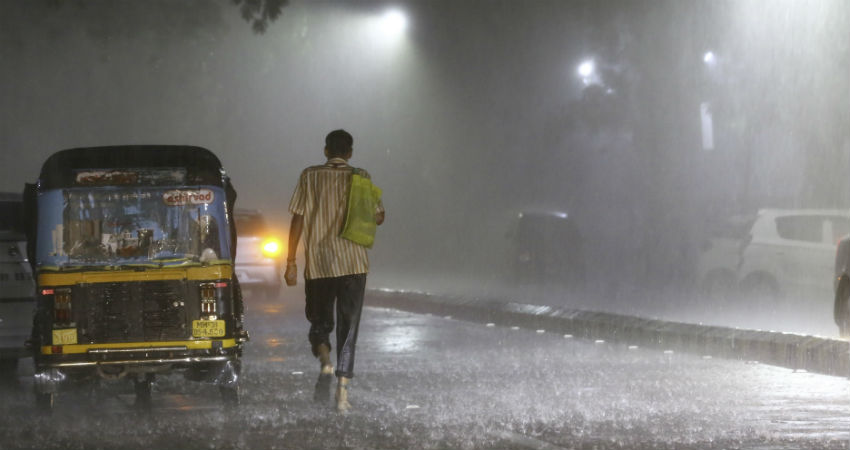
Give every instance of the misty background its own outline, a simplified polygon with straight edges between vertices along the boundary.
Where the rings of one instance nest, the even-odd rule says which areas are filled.
[[[237,207],[260,209],[285,233],[289,199],[302,168],[323,162],[323,138],[328,131],[343,127],[354,135],[353,165],[368,169],[383,192],[387,215],[371,254],[370,285],[430,289],[456,285],[478,292],[497,292],[511,275],[509,232],[519,211],[562,210],[574,218],[583,237],[590,292],[580,297],[558,297],[563,304],[653,314],[679,303],[694,285],[694,269],[708,221],[765,207],[850,208],[850,2],[838,0],[804,1],[566,1],[446,0],[379,2],[289,1],[261,33],[243,15],[243,5],[263,2],[204,1],[0,0],[0,191],[18,191],[37,178],[41,163],[53,152],[71,147],[130,144],[183,144],[207,147],[220,157],[239,193]],[[388,30],[380,21],[390,6],[403,10],[409,22],[402,32]],[[701,127],[701,105],[707,105],[713,118],[713,143],[706,148]],[[593,60],[593,74],[583,75],[579,67]]]

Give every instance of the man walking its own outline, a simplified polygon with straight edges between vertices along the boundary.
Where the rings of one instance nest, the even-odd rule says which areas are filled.
[[[351,408],[348,398],[348,384],[353,375],[355,349],[369,264],[366,248],[339,236],[344,224],[353,168],[348,163],[353,151],[353,137],[341,128],[326,135],[324,153],[328,161],[322,165],[309,167],[302,172],[289,206],[289,211],[292,215],[285,281],[289,287],[297,284],[296,250],[303,231],[305,246],[306,266],[304,272],[306,300],[306,316],[310,324],[309,339],[313,353],[320,361],[320,382],[334,373],[338,379],[336,394],[337,411],[344,412]],[[337,368],[335,372],[330,360],[330,334],[334,329],[334,309],[336,313]],[[384,219],[384,210],[380,201],[375,212],[376,223],[380,225]],[[369,174],[361,169],[359,174],[368,178]]]

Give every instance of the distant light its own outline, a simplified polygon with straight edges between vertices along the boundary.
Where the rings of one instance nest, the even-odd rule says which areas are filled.
[[[268,258],[275,258],[281,255],[282,248],[281,243],[275,239],[269,239],[263,243],[261,248],[264,256]]]
[[[716,62],[716,56],[712,51],[708,51],[704,54],[703,59],[704,63],[708,65],[714,65]]]
[[[407,27],[407,16],[402,11],[395,9],[387,11],[383,16],[382,21],[382,27],[385,33],[389,35],[398,35],[404,32]]]
[[[594,72],[595,67],[593,61],[589,60],[584,62],[579,65],[578,70],[579,75],[585,78],[589,78]]]

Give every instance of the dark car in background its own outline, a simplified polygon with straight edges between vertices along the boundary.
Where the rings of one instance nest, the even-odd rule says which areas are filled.
[[[525,211],[518,214],[514,227],[509,233],[513,248],[513,270],[518,284],[559,284],[571,288],[583,288],[585,281],[585,261],[581,235],[575,222],[566,212],[554,211]]]
[[[235,268],[237,277],[242,288],[251,291],[260,293],[269,298],[277,298],[281,288],[281,281],[280,277],[282,261],[284,254],[282,241],[277,237],[277,233],[270,227],[262,213],[258,210],[238,209],[234,212],[237,237],[237,249],[235,261]]]
[[[26,251],[26,240],[22,227],[22,195],[15,193],[0,193],[0,371],[9,372],[16,370],[19,359],[30,355],[30,351],[26,344],[31,335],[32,322],[35,303],[35,287]]]

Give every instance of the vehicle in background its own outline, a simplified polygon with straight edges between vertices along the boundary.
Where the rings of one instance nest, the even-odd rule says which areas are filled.
[[[566,212],[552,211],[525,211],[518,214],[517,219],[508,235],[512,244],[513,272],[519,285],[524,285],[557,283],[570,288],[583,288],[585,281],[585,264],[581,236],[573,219]]]
[[[706,229],[707,236],[700,246],[701,252],[697,262],[696,273],[697,287],[701,293],[713,298],[728,298],[734,294],[738,284],[738,270],[740,266],[743,251],[756,216],[751,215],[735,215],[722,220],[713,221],[708,223]]]
[[[0,193],[0,372],[13,372],[17,367],[19,359],[32,355],[27,343],[31,335],[35,302],[35,287],[26,251],[26,239],[22,228],[22,195],[14,193]]]
[[[23,224],[23,202],[21,193],[5,192],[0,192],[0,230],[7,231],[25,232]]]
[[[282,242],[268,225],[261,212],[256,210],[239,209],[234,212],[234,219],[236,224],[237,246],[235,265],[236,275],[242,288],[261,292],[269,298],[277,298],[281,288],[281,268],[284,255],[284,249]]]
[[[35,264],[37,306],[33,328],[35,369],[34,386],[38,408],[50,411],[55,394],[67,385],[101,379],[126,379],[134,381],[137,406],[149,408],[154,374],[182,371],[187,379],[216,383],[226,406],[238,404],[242,346],[247,337],[242,328],[241,299],[233,281],[233,225],[231,219],[235,192],[217,157],[207,149],[185,146],[117,146],[73,149],[56,152],[44,162],[37,184],[27,185],[24,210],[33,213],[26,222],[34,225],[26,232],[35,245],[30,251]]]
[[[763,296],[774,297],[798,294],[813,298],[830,298],[831,287],[828,280],[834,269],[836,246],[839,240],[850,232],[850,212],[843,210],[789,209],[764,209],[759,211],[750,231],[743,251],[738,276],[740,293],[745,296]]]
[[[838,325],[840,336],[845,339],[850,338],[850,235],[842,237],[838,244],[835,256],[833,283],[835,296],[833,313],[835,322]]]

